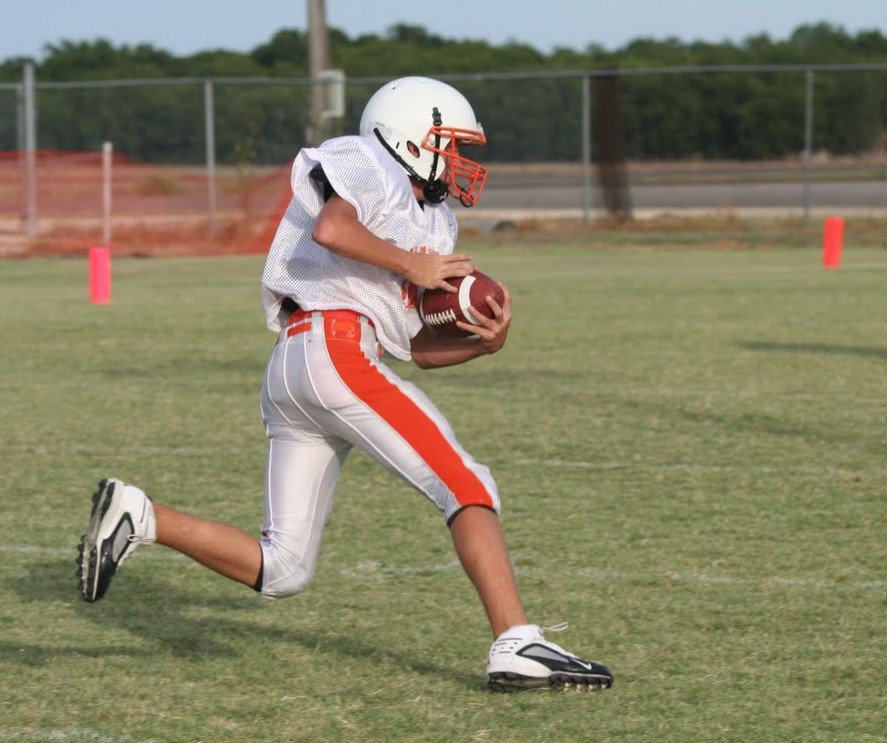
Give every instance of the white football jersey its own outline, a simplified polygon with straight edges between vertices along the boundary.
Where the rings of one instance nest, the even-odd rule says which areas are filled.
[[[410,340],[422,328],[417,309],[416,287],[401,276],[385,269],[337,255],[314,242],[311,231],[324,202],[322,185],[310,177],[311,170],[319,165],[336,194],[355,206],[359,221],[376,236],[404,250],[452,254],[457,236],[457,222],[448,204],[418,204],[407,173],[377,141],[357,136],[346,136],[328,140],[318,147],[301,149],[294,162],[291,178],[293,197],[271,245],[262,278],[262,297],[268,328],[280,331],[280,307],[284,297],[291,297],[303,310],[349,309],[368,316],[374,324],[379,343],[393,356],[406,360],[410,358]]]

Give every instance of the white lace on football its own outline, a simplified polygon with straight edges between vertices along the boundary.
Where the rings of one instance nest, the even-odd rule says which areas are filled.
[[[456,321],[456,313],[451,309],[442,311],[426,314],[424,316],[425,323],[432,326],[437,326]]]

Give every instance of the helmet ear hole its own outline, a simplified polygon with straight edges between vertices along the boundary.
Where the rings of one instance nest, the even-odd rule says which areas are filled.
[[[420,151],[418,146],[412,141],[407,141],[406,146],[409,154],[415,158],[418,158],[420,155]]]

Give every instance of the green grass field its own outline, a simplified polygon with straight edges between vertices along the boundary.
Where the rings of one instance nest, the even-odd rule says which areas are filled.
[[[105,600],[89,606],[77,597],[73,563],[96,481],[109,474],[138,483],[159,501],[258,532],[265,445],[257,394],[273,335],[264,330],[258,295],[260,257],[116,261],[113,304],[97,308],[86,301],[86,267],[80,259],[0,262],[0,457],[0,741],[759,741],[885,741],[885,484],[887,477],[887,250],[848,244],[840,271],[824,271],[813,248],[674,250],[633,247],[593,250],[565,239],[552,245],[505,239],[470,246],[482,269],[510,283],[516,308],[512,335],[503,353],[459,367],[428,372],[398,364],[440,404],[469,450],[493,468],[504,496],[503,520],[528,610],[541,625],[569,620],[570,631],[552,639],[613,668],[617,684],[602,694],[491,694],[482,683],[490,632],[472,589],[458,567],[442,520],[428,503],[361,454],[353,454],[340,485],[314,584],[302,596],[270,603],[160,547],[143,548],[122,569]]]

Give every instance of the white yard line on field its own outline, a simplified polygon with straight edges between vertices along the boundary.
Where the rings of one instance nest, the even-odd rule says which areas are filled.
[[[804,586],[827,589],[840,587],[863,590],[885,588],[887,581],[839,581],[820,579],[773,577],[755,579],[671,571],[654,572],[632,571],[614,571],[591,568],[558,568],[554,570],[542,567],[523,566],[517,563],[514,568],[516,575],[541,576],[554,575],[586,578],[596,581],[638,581],[656,580],[717,585],[744,585],[764,587],[789,586]],[[461,569],[460,563],[454,560],[448,563],[432,565],[390,566],[375,562],[363,562],[352,568],[338,568],[342,576],[360,579],[372,576],[383,579],[439,572],[457,571]]]
[[[556,392],[585,398],[601,395],[616,395],[621,399],[629,400],[633,398],[702,398],[708,401],[724,398],[740,400],[757,399],[773,401],[817,402],[823,401],[824,392],[775,392],[768,390],[742,389],[701,389],[651,386],[617,387],[602,385],[591,387],[577,383],[562,383],[546,389],[538,395]],[[0,380],[0,390],[73,389],[94,389],[93,381],[81,378],[49,381],[36,377],[32,379],[14,381]],[[874,395],[864,396],[852,391],[828,390],[828,399],[857,403],[862,406],[883,404],[883,398]],[[434,389],[439,394],[452,393],[457,396],[465,391],[457,384],[437,382]],[[489,396],[511,397],[515,394],[513,388],[506,386],[486,388],[485,394]],[[548,349],[539,353],[544,356],[549,354]],[[675,356],[681,355],[676,351]]]
[[[773,466],[713,465],[688,462],[658,463],[645,463],[641,461],[575,461],[556,459],[494,459],[488,463],[495,467],[527,466],[605,471],[616,470],[628,470],[658,472],[723,473],[777,474],[856,477],[887,475],[887,470],[879,468],[869,468],[857,470],[825,466]],[[56,456],[60,454],[86,454],[98,457],[108,457],[125,455],[146,456],[199,456],[225,454],[229,455],[250,454],[263,451],[263,445],[244,447],[183,446],[125,446],[109,448],[79,444],[69,445],[23,445],[0,446],[0,452],[20,452],[43,456]]]
[[[135,738],[129,735],[114,735],[92,730],[75,728],[66,730],[52,729],[0,729],[0,741],[19,741],[23,743],[27,741],[60,741],[68,743],[76,742],[91,743],[161,743],[156,739],[147,739]]]
[[[666,471],[704,473],[734,473],[824,475],[849,476],[882,475],[886,472],[880,469],[859,471],[827,466],[754,466],[732,465],[707,465],[691,463],[646,464],[642,462],[608,462],[574,461],[555,459],[518,459],[507,463],[513,466],[530,466],[575,469],[608,470]]]
[[[545,577],[550,576],[581,578],[599,582],[655,581],[733,586],[752,586],[758,588],[802,587],[829,590],[869,591],[887,588],[887,580],[847,581],[816,578],[801,578],[781,576],[769,576],[756,578],[677,571],[622,571],[604,570],[591,567],[560,567],[556,569],[521,565],[518,558],[514,568],[516,575]],[[363,561],[354,565],[332,565],[341,577],[359,581],[373,580],[382,581],[461,571],[459,560],[440,563],[424,563],[408,565],[396,564],[389,565],[374,561]],[[73,562],[77,547],[43,547],[31,545],[0,544],[0,554],[56,557],[69,556]],[[166,550],[143,548],[131,558],[165,562],[180,562],[187,565],[197,565],[178,553]]]
[[[214,454],[234,455],[239,454],[251,454],[264,451],[264,442],[260,442],[251,447],[177,446],[131,446],[107,447],[83,444],[61,445],[10,445],[0,448],[0,452],[20,452],[37,455],[48,456],[55,456],[59,454],[85,454],[104,457],[126,455],[147,456],[160,455],[183,456],[204,456]]]

